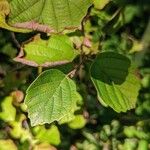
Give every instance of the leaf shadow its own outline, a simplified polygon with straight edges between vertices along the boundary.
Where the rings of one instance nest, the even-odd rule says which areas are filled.
[[[91,77],[95,80],[97,80],[105,83],[110,85],[115,84],[119,85],[123,84],[126,80],[127,77],[129,73],[129,68],[131,67],[131,63],[129,59],[126,57],[122,55],[111,52],[106,52],[104,53],[99,55],[96,59],[91,68]],[[112,57],[110,58],[109,60],[107,56],[108,55]],[[116,58],[118,57],[115,58],[116,55],[120,57]],[[114,59],[112,62],[111,58],[112,59]],[[113,61],[114,61],[114,63],[112,63]],[[105,59],[107,58],[107,60]]]

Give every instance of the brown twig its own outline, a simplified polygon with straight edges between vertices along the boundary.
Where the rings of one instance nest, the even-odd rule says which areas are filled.
[[[81,62],[77,65],[76,66],[74,69],[67,74],[68,77],[73,78],[82,65],[83,64],[85,59],[85,55],[83,56],[81,57],[83,57]]]
[[[18,50],[19,48],[20,50],[21,46],[17,39],[16,38],[15,33],[13,32],[11,32],[11,36],[14,44],[15,44]]]

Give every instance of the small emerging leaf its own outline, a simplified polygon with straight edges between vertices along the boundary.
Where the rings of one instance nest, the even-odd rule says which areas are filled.
[[[72,119],[72,121],[68,123],[68,126],[73,129],[79,129],[83,128],[86,124],[86,121],[84,117],[82,116],[84,115],[76,115],[74,119],[73,121]]]
[[[11,127],[10,131],[9,132],[9,133],[12,137],[16,139],[20,139],[21,142],[23,142],[32,138],[32,136],[30,132],[28,132],[30,131],[26,129],[22,126],[24,121],[26,120],[26,116],[23,114],[22,114],[16,119],[17,120],[9,123]]]
[[[116,53],[110,52],[106,52],[98,55],[98,56],[94,62],[91,67],[91,78],[97,90],[99,99],[105,106],[109,106],[118,112],[126,112],[126,111],[135,107],[136,102],[140,86],[139,81],[135,75],[134,76],[133,72],[130,67],[130,60],[124,56]]]
[[[59,145],[61,141],[60,138],[60,134],[58,129],[57,126],[53,125],[48,129],[47,129],[43,126],[39,126],[35,127],[34,131],[35,130],[37,130],[36,133],[37,131],[36,138],[37,139],[41,142],[44,142],[55,145]]]
[[[12,103],[13,99],[13,97],[9,96],[7,97],[3,100],[1,105],[2,107],[2,112],[0,112],[0,118],[7,122],[14,121],[16,116],[16,110]]]

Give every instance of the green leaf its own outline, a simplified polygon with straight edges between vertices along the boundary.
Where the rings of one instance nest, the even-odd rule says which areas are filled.
[[[138,149],[136,150],[148,150],[149,148],[149,144],[148,140],[140,140],[138,143]]]
[[[110,1],[111,0],[93,0],[93,1],[95,8],[100,9],[100,10],[104,8]]]
[[[1,104],[2,110],[2,112],[0,112],[0,118],[5,121],[7,122],[14,121],[16,116],[16,110],[12,103],[13,99],[10,95],[9,97],[7,97],[3,100]]]
[[[13,141],[9,139],[8,140],[4,139],[6,140],[0,140],[0,150],[17,150],[17,148]]]
[[[7,1],[8,0],[0,0],[0,14],[8,15],[10,11],[9,4]]]
[[[37,139],[41,142],[43,142],[55,145],[59,145],[61,141],[60,138],[60,134],[58,129],[57,126],[53,125],[48,129],[47,129],[43,126],[39,126],[35,127],[34,131],[35,129],[37,133],[36,135],[36,139]]]
[[[51,145],[47,143],[41,143],[39,144],[34,146],[33,150],[58,150],[56,148]],[[23,150],[24,150],[24,149],[23,148]]]
[[[98,55],[98,56],[93,63],[91,67],[91,78],[95,86],[98,93],[99,98],[104,104],[109,106],[118,112],[125,112],[135,107],[137,97],[140,86],[139,80],[137,78],[133,73],[132,69],[130,67],[130,60],[124,56],[116,53],[110,52],[106,52]]]
[[[68,63],[72,61],[77,55],[77,51],[74,50],[73,44],[70,40],[66,35],[55,35],[51,36],[48,40],[44,40],[39,37],[39,35],[38,35],[34,37],[33,41],[29,42],[29,43],[24,45],[25,56],[21,56],[24,55],[22,51],[20,53],[14,60],[31,66],[41,66],[46,67],[59,65]]]
[[[71,113],[70,112],[64,117],[63,118],[59,120],[59,124],[62,124],[70,122],[74,120],[75,118],[75,114],[74,113],[81,108],[81,104],[83,100],[80,94],[79,93],[75,96],[77,96],[76,100],[77,99],[76,103],[76,107],[74,107],[74,111],[76,111]]]
[[[15,32],[17,32],[26,33],[31,31],[27,29],[21,29],[10,26],[5,22],[5,16],[1,14],[0,15],[0,28],[2,28]]]
[[[9,132],[12,137],[16,139],[19,139],[21,143],[22,142],[25,142],[27,140],[31,140],[32,138],[32,137],[31,133],[27,129],[23,127],[23,122],[27,119],[25,115],[23,114],[22,114],[18,116],[17,117],[16,121],[13,121],[8,124],[12,127],[11,128]]]
[[[25,100],[25,104],[26,104],[28,109],[29,117],[31,121],[31,125],[34,126],[39,124],[50,123],[54,121],[58,121],[70,113],[71,114],[75,111],[76,107],[76,102],[78,98],[78,94],[76,90],[76,86],[74,82],[70,79],[65,74],[60,71],[55,69],[51,69],[44,72],[29,86]]]
[[[68,123],[68,126],[73,129],[80,129],[84,127],[86,123],[86,121],[84,117],[82,116],[84,115],[76,115],[74,119],[73,121],[72,119],[72,121]]]
[[[27,32],[31,31],[30,30],[24,29],[19,29],[11,26],[7,24],[5,18],[6,20],[6,16],[10,13],[10,9],[9,4],[7,1],[8,0],[0,0],[0,28],[2,28],[16,32],[24,32],[22,33]]]
[[[10,2],[11,12],[9,18],[9,24],[19,28],[23,28],[41,31],[50,33],[53,32],[60,32],[66,29],[74,29],[79,28],[80,25],[82,20],[85,16],[87,12],[87,11],[91,4],[91,0],[55,0],[25,0],[27,1],[21,0],[13,0]]]

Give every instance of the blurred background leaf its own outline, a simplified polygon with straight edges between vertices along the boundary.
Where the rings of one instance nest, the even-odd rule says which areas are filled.
[[[78,69],[77,74],[73,79],[76,80],[78,93],[79,92],[82,96],[78,102],[76,111],[72,114],[70,122],[59,123],[55,123],[51,125],[47,124],[43,126],[31,127],[26,110],[26,105],[24,105],[22,98],[27,88],[33,80],[37,77],[38,73],[37,69],[14,62],[13,59],[19,52],[12,33],[5,30],[0,29],[0,117],[0,150],[57,150],[88,150],[106,150],[150,150],[150,144],[150,70],[149,66],[150,62],[150,37],[150,18],[149,20],[150,5],[149,0],[141,0],[137,1],[125,0],[109,0],[93,0],[94,6],[89,10],[90,12],[87,17],[84,28],[85,32],[85,36],[90,42],[90,47],[83,46],[83,51],[86,56],[86,62]],[[89,77],[89,70],[96,53],[110,51],[126,55],[128,57],[138,66],[137,73],[141,80],[141,87],[136,106],[133,110],[120,114],[116,113],[110,108],[105,108],[99,103],[95,90]],[[76,31],[66,35],[75,43],[74,47],[80,51],[84,38],[80,31]],[[67,74],[81,61],[77,57],[74,63],[57,67],[56,68]],[[20,43],[26,41],[38,33],[32,32],[34,33],[20,34],[15,32],[15,39]],[[42,39],[46,39],[48,37],[44,34],[40,34]],[[21,92],[16,100],[17,91]]]

